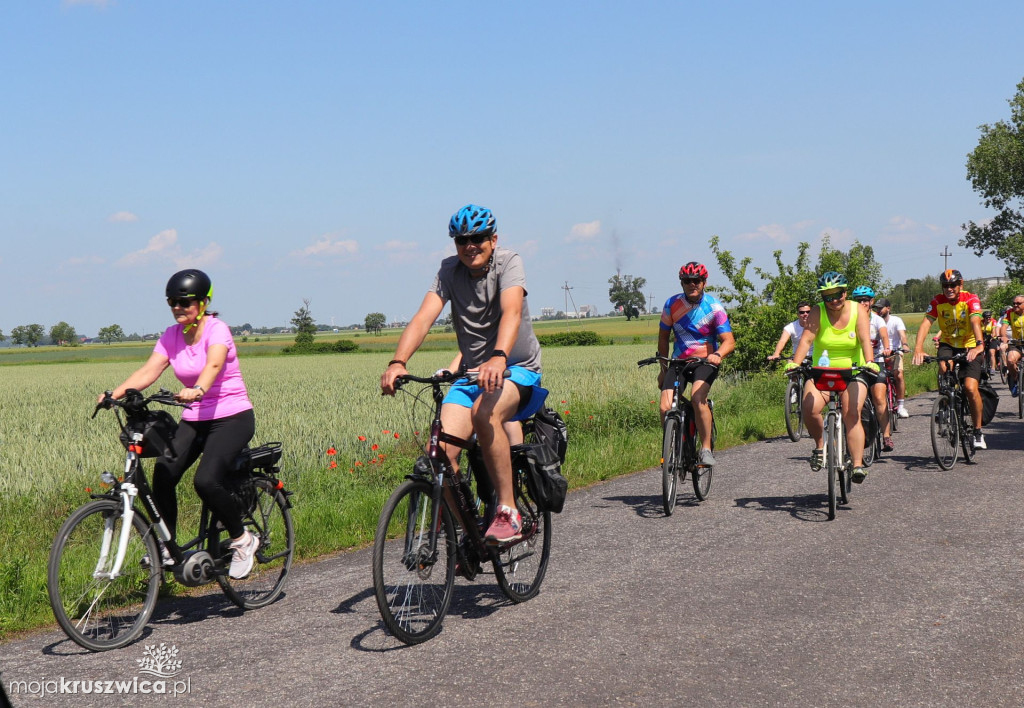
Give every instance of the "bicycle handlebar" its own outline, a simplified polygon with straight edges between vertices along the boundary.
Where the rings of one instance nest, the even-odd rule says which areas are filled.
[[[96,404],[92,418],[94,418],[101,409],[109,409],[115,407],[123,409],[130,413],[136,413],[143,409],[151,402],[160,403],[164,405],[190,409],[191,405],[176,400],[172,392],[161,387],[158,392],[148,397],[143,397],[142,393],[135,389],[127,389],[123,399],[114,399],[111,391],[105,391],[103,400]]]
[[[654,356],[637,362],[638,369],[646,366],[660,362],[664,362],[672,366],[680,366],[689,364],[702,363],[717,367],[718,365],[712,363],[703,357],[688,357],[675,359],[657,354]]]
[[[404,384],[409,382],[436,385],[451,384],[461,380],[465,380],[467,384],[472,385],[477,383],[479,371],[466,371],[460,370],[453,372],[445,369],[437,372],[429,377],[421,377],[410,374],[404,374],[395,378],[395,390],[400,389]],[[510,369],[505,369],[503,376],[507,379],[512,375]]]

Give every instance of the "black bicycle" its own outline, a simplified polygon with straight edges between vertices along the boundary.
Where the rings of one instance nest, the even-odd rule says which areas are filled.
[[[662,474],[663,507],[666,515],[671,515],[676,504],[677,482],[684,482],[688,472],[691,477],[694,494],[698,501],[705,501],[710,491],[713,475],[713,467],[699,465],[698,455],[702,445],[690,401],[682,394],[681,388],[685,388],[687,374],[695,367],[707,361],[703,358],[672,359],[659,355],[636,362],[639,368],[664,361],[677,372],[671,409],[665,414],[663,423]],[[713,414],[713,400],[707,399],[712,416],[711,449],[714,450],[717,434]]]
[[[244,450],[235,463],[235,494],[242,509],[244,526],[261,539],[253,570],[244,580],[231,579],[227,574],[231,559],[230,536],[205,505],[201,508],[197,536],[181,546],[174,541],[155,503],[141,459],[165,453],[178,425],[165,410],[148,410],[149,403],[186,407],[164,388],[148,398],[131,388],[120,401],[111,397],[110,391],[96,407],[93,418],[101,408],[114,408],[126,453],[124,473],[119,479],[107,471],[100,476],[108,491],[90,494],[93,500],[74,511],[59,530],[51,550],[48,565],[48,595],[56,620],[69,638],[89,650],[100,651],[123,647],[138,638],[154,611],[164,572],[169,572],[184,586],[198,586],[217,581],[228,598],[241,608],[252,609],[268,605],[281,595],[290,570],[294,549],[294,533],[288,492],[279,478],[280,442]],[[161,561],[161,545],[169,552],[174,564],[166,568]]]
[[[957,461],[960,449],[966,462],[971,462],[975,456],[973,420],[966,392],[959,376],[960,365],[966,363],[966,353],[959,353],[948,359],[944,359],[949,365],[947,371],[938,373],[939,394],[933,405],[930,424],[930,433],[934,457],[941,469],[950,470]],[[940,361],[936,356],[924,356],[924,363]]]
[[[443,432],[440,417],[444,388],[458,381],[474,382],[477,372],[440,372],[427,378],[407,374],[396,378],[396,390],[411,382],[425,384],[413,397],[413,403],[423,402],[432,408],[432,420],[425,450],[404,482],[393,493],[383,507],[376,530],[372,556],[373,585],[380,614],[389,632],[406,644],[418,644],[438,634],[452,599],[456,573],[472,581],[481,570],[483,563],[491,563],[501,591],[515,604],[531,599],[538,593],[548,565],[551,543],[551,513],[540,509],[531,494],[526,477],[526,445],[512,445],[514,499],[522,520],[521,539],[496,545],[486,542],[484,535],[493,501],[483,487],[487,485],[482,455],[471,455],[472,474],[452,469],[441,443],[472,450],[474,443]]]
[[[788,435],[791,441],[796,442],[800,440],[805,430],[802,418],[802,401],[806,378],[805,370],[801,367],[790,379],[785,391],[784,404],[784,416]],[[803,364],[808,366],[812,364],[812,358],[808,356],[804,359]]]

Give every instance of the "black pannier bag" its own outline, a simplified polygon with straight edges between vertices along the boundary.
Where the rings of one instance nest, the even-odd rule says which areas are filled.
[[[568,443],[567,427],[559,414],[551,408],[543,408],[534,417],[525,428],[531,442],[523,446],[522,453],[528,489],[541,510],[559,513],[563,508],[568,486],[567,480],[561,473],[561,467],[564,462]]]
[[[144,420],[140,421],[135,420],[128,422],[127,430],[134,432],[140,430],[143,434],[141,458],[149,458],[161,456],[172,449],[172,444],[179,424],[167,411],[161,410],[146,411]],[[120,440],[126,449],[131,441],[130,435],[123,430],[120,435]]]
[[[998,405],[998,394],[988,381],[979,382],[978,389],[981,395],[983,404],[982,425],[988,425],[995,415]]]
[[[562,511],[569,483],[560,471],[561,463],[553,450],[542,443],[531,443],[521,446],[521,463],[526,473],[526,483],[532,497],[540,510],[558,513]]]

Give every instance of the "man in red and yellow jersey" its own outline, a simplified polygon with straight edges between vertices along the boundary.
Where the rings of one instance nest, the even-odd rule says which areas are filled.
[[[987,449],[982,430],[982,402],[978,387],[981,377],[984,349],[982,326],[982,308],[979,298],[975,295],[963,290],[963,277],[959,270],[949,269],[941,274],[939,278],[943,291],[932,300],[918,331],[912,363],[919,365],[924,361],[923,347],[931,326],[938,319],[942,330],[937,353],[941,372],[952,367],[948,360],[957,354],[966,353],[966,362],[960,365],[959,371],[970,407],[975,435],[974,446],[979,449]]]

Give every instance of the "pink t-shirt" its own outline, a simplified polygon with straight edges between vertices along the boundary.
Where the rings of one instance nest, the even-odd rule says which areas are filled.
[[[185,386],[194,386],[206,365],[208,347],[215,344],[224,344],[228,350],[226,361],[215,381],[199,402],[193,403],[191,409],[183,409],[182,419],[192,421],[224,418],[252,408],[238,363],[236,349],[228,325],[215,317],[207,316],[201,339],[192,345],[185,344],[182,325],[173,325],[166,330],[157,342],[154,351],[167,357],[177,378]]]

